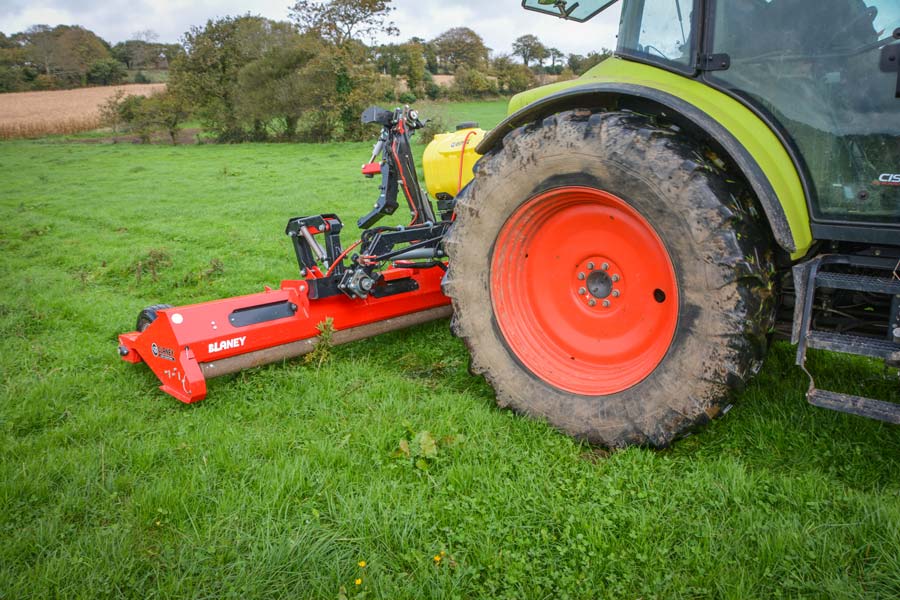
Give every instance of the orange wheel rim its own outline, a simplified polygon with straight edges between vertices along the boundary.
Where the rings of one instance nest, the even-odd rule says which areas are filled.
[[[671,345],[678,319],[678,292],[674,268],[665,246],[650,223],[625,201],[610,193],[588,187],[564,187],[546,191],[520,206],[502,227],[492,255],[490,283],[494,315],[507,344],[522,364],[541,380],[557,388],[580,395],[606,395],[620,392],[641,382],[659,365]]]

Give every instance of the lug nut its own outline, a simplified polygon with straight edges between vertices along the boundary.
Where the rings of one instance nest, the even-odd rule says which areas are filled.
[[[620,294],[619,290],[613,290],[612,292],[612,296],[617,298],[618,296],[619,298]]]
[[[587,266],[588,270],[594,270],[595,266],[596,265],[592,262],[589,262]]]
[[[608,308],[610,305],[610,301],[606,300],[604,300],[603,303],[603,307],[604,307]]]
[[[618,274],[614,274],[613,276],[612,274],[612,280],[613,282],[617,282],[620,280],[620,276]]]
[[[579,295],[585,295],[587,290],[583,287],[580,287],[578,291]]]
[[[588,304],[591,308],[592,307],[596,306],[596,302],[594,299],[590,299],[588,302]]]
[[[578,274],[578,279],[580,280],[584,280],[586,277],[585,273],[582,272]]]
[[[609,264],[607,263],[603,263],[602,268],[602,270],[607,271],[609,268]]]

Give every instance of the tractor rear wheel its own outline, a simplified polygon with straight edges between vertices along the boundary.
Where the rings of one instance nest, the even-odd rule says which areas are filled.
[[[570,111],[509,133],[500,149],[480,160],[474,180],[458,198],[456,222],[445,243],[451,261],[444,288],[455,306],[454,330],[468,345],[474,373],[483,374],[496,390],[498,404],[541,419],[571,435],[613,448],[639,444],[665,448],[677,436],[719,414],[731,391],[759,370],[774,316],[771,237],[761,224],[751,195],[708,158],[708,150],[639,114]]]

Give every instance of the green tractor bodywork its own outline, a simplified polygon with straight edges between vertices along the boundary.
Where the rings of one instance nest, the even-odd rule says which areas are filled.
[[[726,149],[748,177],[762,203],[778,243],[795,257],[804,255],[812,243],[809,215],[801,181],[787,152],[772,130],[746,107],[734,99],[699,82],[656,67],[612,57],[601,63],[580,78],[527,91],[514,97],[510,103],[511,116],[492,132],[486,143],[494,142],[511,129],[531,120],[539,113],[550,114],[557,111],[561,105],[586,101],[586,97],[648,100],[684,115],[691,114],[697,125],[720,139],[728,138]]]
[[[896,243],[900,236],[900,154],[900,108],[897,66],[900,31],[900,2],[849,0],[795,2],[755,0],[726,1],[623,0],[617,56],[601,63],[580,78],[524,92],[510,101],[510,116],[483,141],[479,151],[486,152],[514,127],[566,108],[584,105],[661,112],[699,130],[741,170],[759,199],[778,244],[796,259],[806,255],[815,239],[870,243]],[[583,22],[616,2],[602,1],[564,2],[525,0],[525,8]]]

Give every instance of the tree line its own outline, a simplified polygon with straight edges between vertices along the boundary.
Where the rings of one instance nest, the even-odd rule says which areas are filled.
[[[166,69],[171,61],[182,51],[182,45],[158,43],[153,31],[137,32],[133,39],[112,45],[91,31],[79,26],[61,25],[54,27],[35,25],[22,32],[9,35],[0,32],[0,92],[9,92],[75,88],[90,85],[112,85],[122,83],[128,78],[128,70],[139,70],[134,76],[138,84],[147,82],[140,69]]]
[[[169,69],[167,92],[147,98],[115,96],[103,110],[114,130],[124,126],[145,135],[156,128],[168,131],[174,143],[179,125],[190,115],[202,122],[204,129],[221,142],[284,140],[320,141],[361,139],[367,134],[358,120],[363,107],[373,103],[414,102],[422,98],[475,98],[519,92],[534,86],[540,73],[572,79],[610,55],[606,50],[586,56],[572,55],[544,46],[536,36],[526,34],[517,39],[512,54],[493,54],[476,32],[466,27],[451,28],[430,41],[416,36],[402,43],[372,43],[375,35],[400,35],[390,17],[394,9],[390,0],[297,0],[290,10],[290,21],[278,21],[248,14],[209,20],[205,25],[191,27],[179,45],[158,44],[149,32],[113,47],[82,27],[35,27],[9,37],[0,34],[0,90],[12,89],[2,82],[15,81],[50,87],[119,82],[113,77],[101,78],[101,65],[120,64],[118,72],[152,65]],[[437,85],[436,76],[453,75],[452,86]]]

